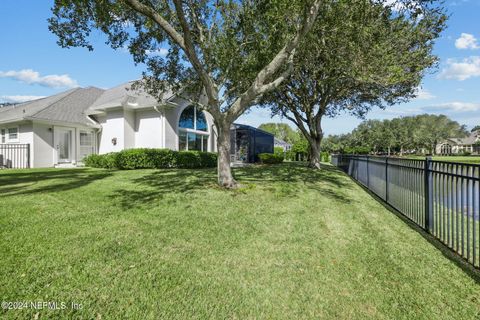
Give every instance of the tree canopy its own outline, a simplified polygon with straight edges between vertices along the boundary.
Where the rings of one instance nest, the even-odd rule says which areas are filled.
[[[280,115],[294,122],[309,142],[312,155],[312,167],[319,167],[320,144],[323,137],[321,122],[324,116],[333,117],[343,112],[362,117],[370,110],[375,107],[383,108],[407,101],[414,97],[423,77],[428,70],[436,65],[438,59],[433,52],[434,41],[445,27],[446,17],[438,1],[399,1],[340,0],[323,2],[316,23],[299,48],[299,55],[294,64],[294,71],[280,87],[269,94],[262,100],[262,104],[271,109],[273,115]]]
[[[477,125],[473,127],[471,131],[472,132],[474,132],[480,130],[480,125]]]
[[[448,138],[458,138],[465,137],[468,132],[465,125],[461,125],[457,122],[450,119],[444,115],[437,115],[423,114],[421,115],[398,118],[390,120],[367,120],[363,122],[349,134],[328,136],[322,143],[323,147],[329,152],[352,153],[390,153],[395,152],[402,154],[405,152],[420,152],[424,150],[429,153],[435,153],[436,146],[444,140]]]
[[[219,184],[233,188],[236,184],[230,170],[230,125],[261,96],[279,86],[291,72],[297,48],[314,23],[322,0],[235,1],[231,0],[200,1],[180,0],[125,0],[109,1],[87,0],[56,0],[52,9],[53,17],[49,19],[50,30],[58,36],[58,44],[63,47],[85,47],[93,51],[89,36],[97,29],[107,36],[107,44],[116,49],[127,47],[135,63],[144,63],[147,67],[140,85],[160,100],[166,87],[170,87],[192,103],[209,112],[214,117],[217,133]],[[148,54],[165,48],[169,50],[166,56]]]
[[[268,132],[272,134],[277,138],[282,140],[293,145],[295,142],[299,140],[299,134],[288,125],[289,124],[283,123],[262,123],[258,128]]]

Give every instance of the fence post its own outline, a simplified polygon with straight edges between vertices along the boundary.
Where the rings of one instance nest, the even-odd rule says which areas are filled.
[[[424,216],[425,224],[424,229],[429,233],[432,228],[433,222],[432,199],[432,190],[430,181],[431,181],[430,173],[431,169],[431,163],[432,157],[428,156],[425,160],[424,171],[424,184],[425,214],[425,218]]]
[[[388,157],[386,157],[385,160],[385,201],[388,203],[388,171]]]
[[[369,167],[369,155],[366,155],[366,164],[367,180],[367,186],[369,190],[370,188],[370,182]]]
[[[30,167],[30,144],[25,145],[27,146],[27,153],[26,164],[26,168],[29,169]]]

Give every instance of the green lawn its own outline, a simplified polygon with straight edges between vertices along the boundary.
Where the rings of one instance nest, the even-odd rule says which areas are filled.
[[[480,156],[435,156],[431,158],[434,160],[443,161],[454,162],[458,162],[476,164],[480,164]],[[424,160],[426,156],[408,156],[407,158]]]
[[[317,173],[297,164],[291,163],[279,166],[236,169],[234,173],[244,188],[229,192],[216,187],[214,170],[159,170],[113,171],[87,169],[11,171],[0,171],[0,296],[3,301],[50,301],[82,304],[81,310],[1,310],[0,318],[15,319],[33,318],[38,313],[39,319],[233,319],[290,319],[299,318],[332,319],[480,319],[480,276],[452,256],[447,250],[440,251],[430,239],[380,204],[344,174],[330,166]]]

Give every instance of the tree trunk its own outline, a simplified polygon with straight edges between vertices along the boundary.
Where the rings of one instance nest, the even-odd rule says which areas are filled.
[[[309,141],[310,147],[310,159],[309,166],[314,169],[320,169],[321,155],[321,146],[320,148],[321,142],[321,138],[312,138],[312,141]]]
[[[218,179],[218,184],[223,187],[228,188],[233,188],[237,187],[237,183],[233,177],[230,164],[230,149],[231,145],[230,140],[230,126],[231,124],[224,120],[225,121],[215,123],[217,127],[218,133],[217,141],[218,157],[217,163]]]

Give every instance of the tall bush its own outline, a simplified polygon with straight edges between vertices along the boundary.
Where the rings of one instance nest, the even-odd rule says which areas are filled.
[[[157,149],[139,148],[137,149],[129,149],[118,152],[101,155],[92,154],[84,159],[85,166],[99,168],[116,169],[131,170],[129,169],[168,168],[204,168],[215,167],[217,162],[217,154],[209,152],[189,151],[174,151],[167,149]]]

